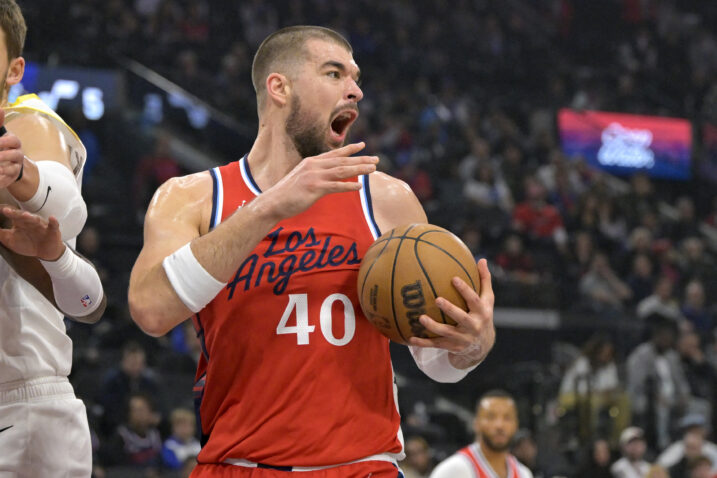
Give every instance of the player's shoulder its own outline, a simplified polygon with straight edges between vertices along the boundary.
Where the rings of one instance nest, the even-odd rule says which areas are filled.
[[[162,216],[180,216],[193,215],[198,212],[201,216],[203,210],[212,200],[213,185],[211,177],[208,171],[204,171],[181,176],[173,177],[164,182],[156,191],[149,205],[148,215],[153,216],[158,213]]]
[[[474,475],[471,463],[469,461],[465,456],[459,453],[455,453],[443,461],[436,466],[430,476],[430,478],[473,478]]]
[[[372,173],[368,176],[370,185],[371,194],[374,199],[378,198],[397,199],[411,197],[415,196],[414,195],[410,187],[406,182],[380,171],[377,171]]]
[[[427,222],[425,213],[417,198],[409,186],[403,181],[381,172],[374,172],[369,177],[369,187],[375,218],[380,230],[384,232],[406,223],[423,223]]]
[[[516,459],[516,461],[519,471],[520,478],[533,478],[533,475],[531,470],[526,466]]]

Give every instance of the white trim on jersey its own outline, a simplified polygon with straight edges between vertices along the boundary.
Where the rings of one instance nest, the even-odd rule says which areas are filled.
[[[381,235],[376,224],[375,224],[372,212],[372,206],[370,196],[370,190],[367,195],[368,181],[368,175],[362,175],[358,177],[362,185],[360,192],[361,203],[365,219],[374,239],[376,239]]]
[[[216,227],[221,223],[223,210],[223,182],[221,174],[219,167],[215,167],[210,171],[213,171],[213,177],[215,185],[214,203],[213,208],[214,214],[211,220],[212,227]]]
[[[242,177],[247,187],[257,196],[262,193],[255,187],[252,179],[247,169],[246,161],[248,160],[246,155],[240,159],[239,164]]]

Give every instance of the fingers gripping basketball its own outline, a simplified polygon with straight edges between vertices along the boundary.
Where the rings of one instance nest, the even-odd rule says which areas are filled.
[[[454,321],[440,310],[435,303],[436,297],[442,297],[459,307],[468,310],[464,299],[451,283],[452,277],[459,277],[479,293],[480,283],[473,255],[461,240],[445,229],[429,224],[412,224],[399,227],[385,233],[369,248],[362,261],[358,278],[359,299],[365,315],[384,335],[399,343],[406,343],[410,337],[436,337],[419,322],[419,316],[426,314],[438,322],[454,325]]]

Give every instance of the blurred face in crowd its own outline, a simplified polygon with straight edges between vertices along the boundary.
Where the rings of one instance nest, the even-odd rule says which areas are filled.
[[[195,430],[195,420],[191,417],[182,417],[175,420],[172,424],[172,430],[174,435],[182,441],[186,441],[193,437]]]
[[[507,451],[512,438],[515,434],[518,428],[518,422],[517,411],[515,403],[511,398],[503,397],[489,397],[481,400],[479,404],[476,418],[474,424],[474,430],[479,437],[481,446],[497,452]]]
[[[514,445],[512,453],[520,462],[531,468],[535,463],[538,451],[536,443],[531,436],[527,436]]]
[[[611,456],[610,455],[610,451],[609,444],[604,440],[597,440],[593,446],[593,459],[596,464],[600,466],[605,466],[609,465]]]
[[[144,397],[137,396],[130,398],[129,407],[129,426],[134,430],[142,433],[149,429],[154,423],[154,414],[150,405]]]
[[[686,287],[685,293],[686,299],[686,303],[691,306],[698,309],[703,307],[705,303],[705,295],[704,288],[701,282],[697,281],[691,281]]]
[[[628,458],[628,460],[633,461],[637,461],[642,460],[645,454],[646,450],[646,445],[645,441],[641,438],[634,438],[624,445],[623,450],[624,456]]]
[[[701,455],[704,442],[704,431],[698,427],[694,427],[685,432],[683,439],[685,457],[689,459],[695,459]]]
[[[431,457],[429,447],[426,441],[421,438],[415,438],[407,440],[405,448],[406,461],[412,468],[420,473],[424,473],[428,472],[431,466]]]
[[[349,51],[341,45],[320,39],[309,39],[305,45],[307,59],[292,80],[292,89],[289,101],[290,110],[285,127],[287,134],[302,158],[317,155],[343,145],[350,127],[358,116],[357,104],[364,96],[358,85],[359,69]]]
[[[681,355],[690,356],[692,352],[700,349],[700,338],[698,334],[692,331],[686,331],[680,335],[677,347],[679,352]]]
[[[133,350],[124,352],[121,366],[123,371],[132,378],[136,378],[140,376],[145,367],[145,355],[144,351],[138,350]]]
[[[690,470],[689,478],[713,478],[711,471],[712,466],[710,461],[705,457],[700,457],[697,462],[693,464]]]

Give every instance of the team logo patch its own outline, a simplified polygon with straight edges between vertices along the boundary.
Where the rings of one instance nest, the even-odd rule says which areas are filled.
[[[89,306],[93,303],[89,295],[86,295],[80,299],[82,304],[85,308]]]

